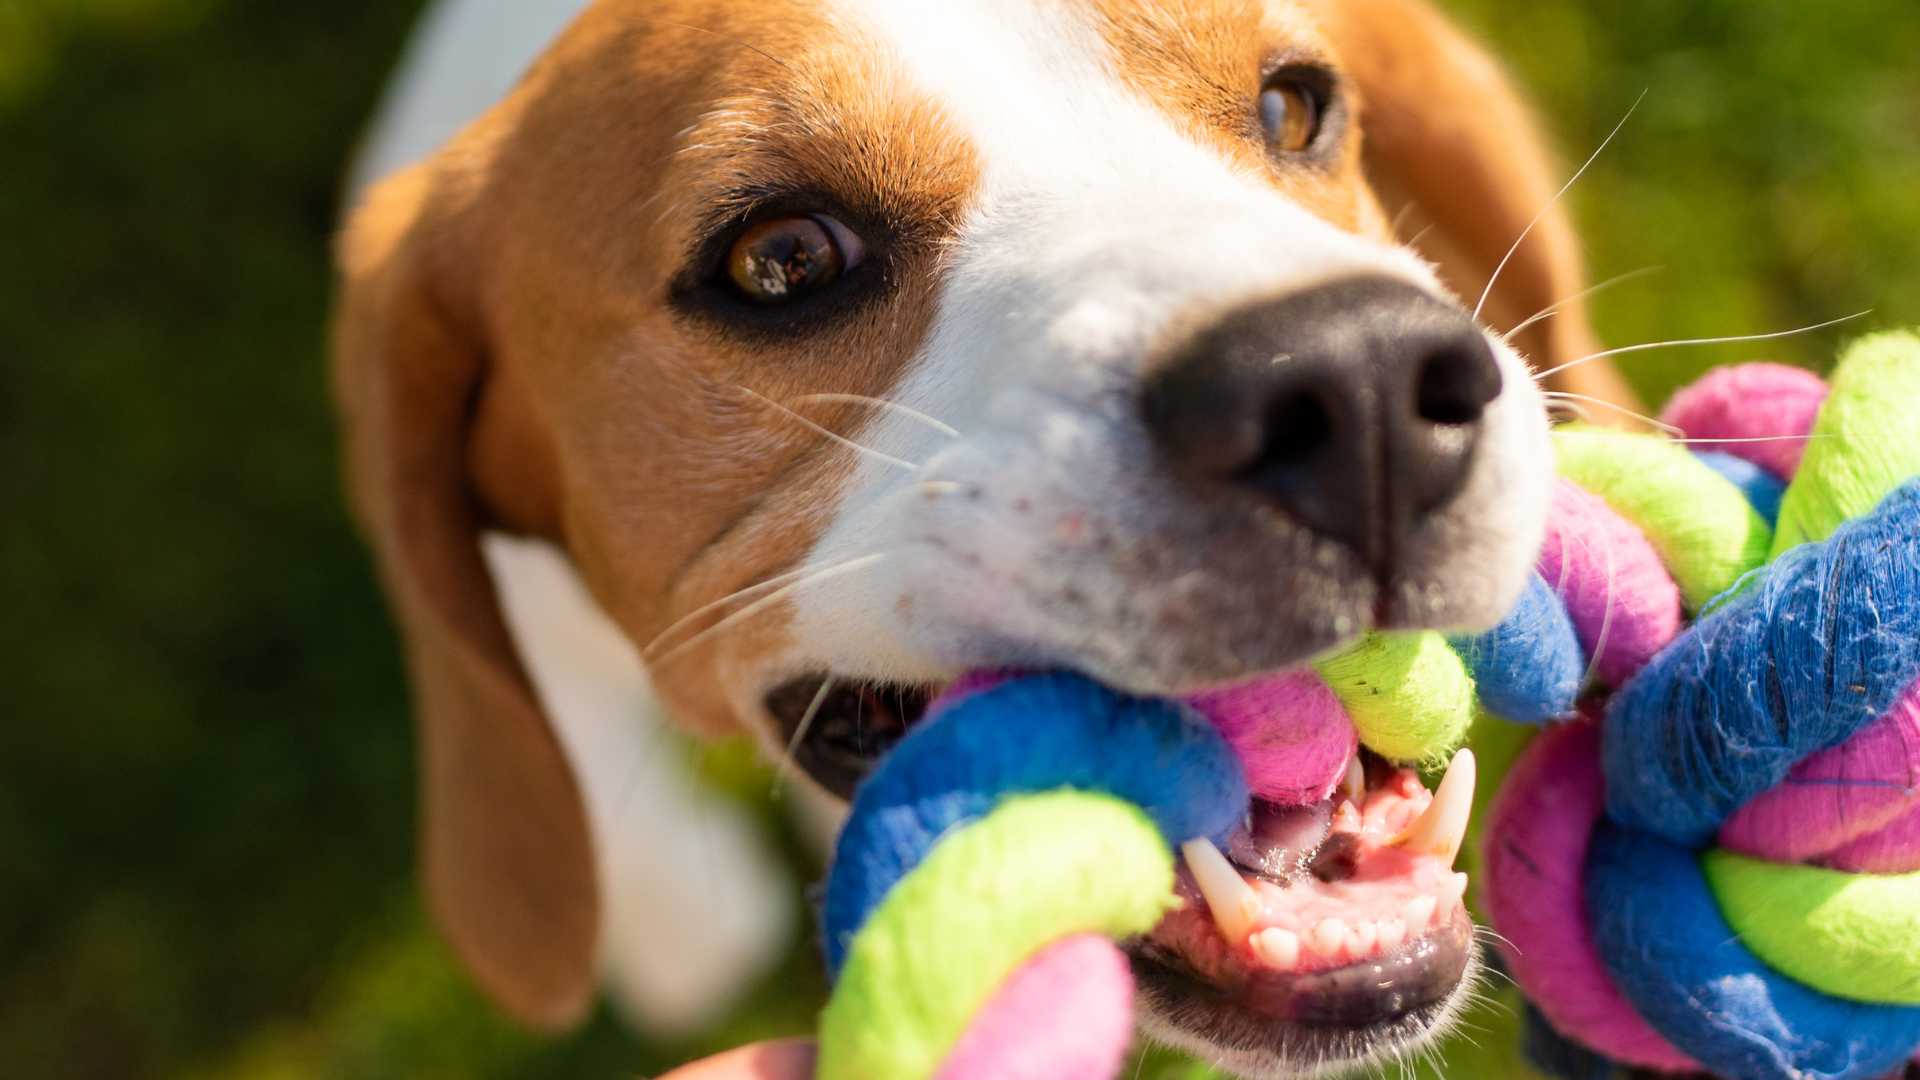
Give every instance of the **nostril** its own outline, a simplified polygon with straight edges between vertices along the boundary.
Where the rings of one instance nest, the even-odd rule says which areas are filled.
[[[1434,424],[1456,426],[1475,424],[1480,421],[1487,407],[1499,394],[1501,387],[1500,372],[1486,346],[1476,335],[1474,342],[1444,346],[1430,353],[1421,364],[1416,390],[1416,412],[1418,417]]]
[[[1266,430],[1256,468],[1300,464],[1308,460],[1332,441],[1334,434],[1333,422],[1324,402],[1311,391],[1302,390],[1283,394],[1268,405],[1265,418]]]

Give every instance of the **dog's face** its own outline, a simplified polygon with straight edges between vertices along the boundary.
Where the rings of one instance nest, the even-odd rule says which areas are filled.
[[[1552,192],[1517,108],[1485,60],[1411,0],[1314,4],[1277,0],[680,0],[606,1],[591,10],[508,101],[434,160],[376,191],[348,234],[335,372],[349,430],[351,482],[407,634],[422,715],[427,877],[438,913],[485,984],[524,1017],[555,1024],[576,1014],[590,988],[595,913],[589,842],[572,782],[509,645],[474,543],[480,528],[505,528],[563,543],[598,600],[643,651],[670,712],[704,729],[749,728],[841,795],[943,684],[970,667],[1064,666],[1143,694],[1216,687],[1301,663],[1372,629],[1487,626],[1516,595],[1537,545],[1550,469],[1542,404],[1522,358],[1463,306]],[[1461,993],[1466,924],[1445,911],[1397,945],[1335,943],[1352,965],[1226,962],[1182,929],[1137,948],[1152,1030],[1258,1075],[1383,1054],[1425,1034]],[[1488,297],[1487,319],[1510,325],[1580,287],[1565,223],[1549,214]],[[1525,341],[1546,358],[1573,356],[1586,343],[1576,309]],[[1420,253],[1395,241],[1388,206],[1429,226]]]

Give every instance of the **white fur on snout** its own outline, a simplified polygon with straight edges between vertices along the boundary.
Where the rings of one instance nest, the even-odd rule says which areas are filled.
[[[984,175],[956,239],[933,327],[892,398],[958,428],[958,440],[907,419],[878,412],[858,440],[921,466],[917,472],[865,459],[809,561],[822,566],[885,551],[882,563],[796,598],[796,667],[830,667],[847,675],[932,680],[995,658],[1080,663],[1113,678],[1149,684],[1161,676],[1120,655],[1118,635],[1182,637],[1167,618],[1180,604],[1201,611],[1231,583],[1203,581],[1205,567],[1185,566],[1183,578],[1154,576],[1155,546],[1194,522],[1165,522],[1168,481],[1159,476],[1133,402],[1145,353],[1172,328],[1249,301],[1362,274],[1393,277],[1440,294],[1431,269],[1411,252],[1346,234],[1283,197],[1266,181],[1180,133],[1170,118],[1134,95],[1114,73],[1103,37],[1066,5],[1017,0],[835,0],[841,24],[893,59],[915,90],[936,100],[974,143]],[[1499,349],[1510,391],[1487,417],[1480,473],[1459,505],[1480,521],[1437,521],[1435,531],[1482,560],[1476,580],[1419,597],[1424,609],[1473,623],[1513,599],[1545,505],[1544,420],[1519,360]],[[1307,566],[1308,593],[1324,593],[1327,625],[1308,629],[1328,642],[1354,627],[1335,594],[1345,556],[1325,540],[1300,536],[1268,553],[1277,563]],[[1113,570],[1114,545],[1138,565],[1132,575]],[[1092,530],[1075,549],[1076,521]],[[1491,502],[1514,513],[1487,515]]]

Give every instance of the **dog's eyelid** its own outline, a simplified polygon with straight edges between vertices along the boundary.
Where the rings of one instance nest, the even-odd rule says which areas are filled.
[[[845,270],[852,270],[866,260],[866,244],[863,238],[837,218],[823,213],[817,213],[811,216],[825,228],[841,252]]]
[[[1338,72],[1320,56],[1309,54],[1287,54],[1271,57],[1263,67],[1263,74],[1254,105],[1256,123],[1276,155],[1310,164],[1318,161],[1324,164],[1331,150],[1342,143],[1347,125],[1347,104]],[[1303,121],[1306,128],[1289,132],[1285,123]],[[1284,105],[1275,102],[1276,95],[1283,99]]]
[[[716,253],[723,252],[732,239],[756,223],[780,217],[813,217],[832,232],[836,243],[844,244],[852,236],[863,254],[871,246],[867,215],[855,213],[847,202],[813,188],[754,186],[719,190],[705,199],[706,208],[693,224],[689,246],[691,258],[697,262],[702,255],[715,256],[708,261],[718,261]]]

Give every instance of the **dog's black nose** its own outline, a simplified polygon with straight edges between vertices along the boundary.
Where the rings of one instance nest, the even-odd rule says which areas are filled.
[[[1353,548],[1382,577],[1390,576],[1408,535],[1424,516],[1457,496],[1470,471],[1486,408],[1500,393],[1503,379],[1487,341],[1465,312],[1410,285],[1382,278],[1350,279],[1239,308],[1177,344],[1145,380],[1142,407],[1147,424],[1174,469],[1205,482],[1224,483],[1268,500],[1302,523]]]

